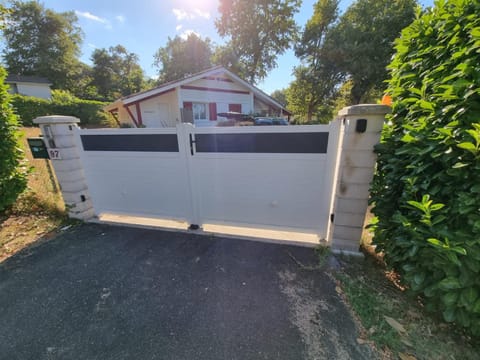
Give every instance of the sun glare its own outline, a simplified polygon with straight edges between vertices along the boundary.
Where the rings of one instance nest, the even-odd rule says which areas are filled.
[[[196,9],[202,11],[211,13],[217,10],[219,1],[217,0],[173,0],[173,7],[177,7],[181,8],[186,11],[192,11]]]

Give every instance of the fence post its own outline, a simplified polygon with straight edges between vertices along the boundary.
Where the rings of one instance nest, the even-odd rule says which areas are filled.
[[[374,146],[379,143],[386,114],[390,112],[390,106],[363,104],[343,108],[338,114],[345,124],[337,181],[335,189],[333,220],[333,228],[330,234],[331,245],[333,250],[351,252],[358,252],[362,235],[366,212],[368,207],[369,188],[374,172],[376,160],[376,156],[373,150]]]
[[[52,116],[45,116],[34,119],[34,123],[39,125],[50,156],[66,207],[68,211],[69,217],[84,220],[88,220],[94,216],[94,212],[87,185],[74,134],[74,129],[78,128],[77,124],[81,121],[76,117],[54,115]]]

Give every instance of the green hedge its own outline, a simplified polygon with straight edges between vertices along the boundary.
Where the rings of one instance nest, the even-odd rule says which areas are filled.
[[[19,145],[18,119],[11,107],[11,95],[7,92],[8,86],[4,84],[6,73],[4,68],[0,66],[0,213],[14,203],[18,195],[27,187],[27,177],[28,169],[24,162],[24,155]]]
[[[390,66],[392,77],[388,86],[394,102],[389,124],[384,130],[382,143],[378,147],[378,169],[372,185],[373,211],[377,218],[374,228],[374,243],[385,255],[385,261],[400,273],[403,281],[413,293],[423,296],[427,308],[443,315],[444,320],[456,323],[470,330],[473,334],[480,335],[480,61],[480,2],[476,0],[436,1],[434,8],[418,16],[414,23],[403,31],[396,45],[396,54]]]
[[[51,100],[42,99],[33,97],[29,97],[17,94],[12,97],[12,104],[24,127],[25,126],[33,126],[33,119],[40,116],[53,115],[68,115],[78,117],[81,121],[81,125],[112,126],[112,120],[109,114],[105,113],[102,109],[108,103],[90,100],[82,100],[73,97],[67,100],[61,98],[57,100],[54,95]]]

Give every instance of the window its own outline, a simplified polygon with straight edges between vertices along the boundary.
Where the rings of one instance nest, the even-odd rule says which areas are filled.
[[[192,105],[193,115],[193,119],[196,120],[206,120],[208,119],[207,112],[207,104],[203,103],[193,103]]]
[[[241,113],[242,111],[242,105],[240,104],[229,104],[229,111],[232,112],[236,112]]]

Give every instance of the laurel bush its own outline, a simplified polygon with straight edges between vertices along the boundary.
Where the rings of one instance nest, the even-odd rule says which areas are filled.
[[[475,334],[480,335],[480,63],[480,2],[476,0],[438,0],[431,9],[418,14],[414,22],[404,30],[396,43],[396,53],[390,65],[391,77],[388,90],[393,99],[392,114],[384,130],[382,143],[377,147],[378,167],[372,185],[372,203],[376,221],[373,225],[375,249],[384,253],[385,262],[400,273],[404,282],[412,292],[423,297],[427,308],[442,315],[445,321],[454,322]]]

